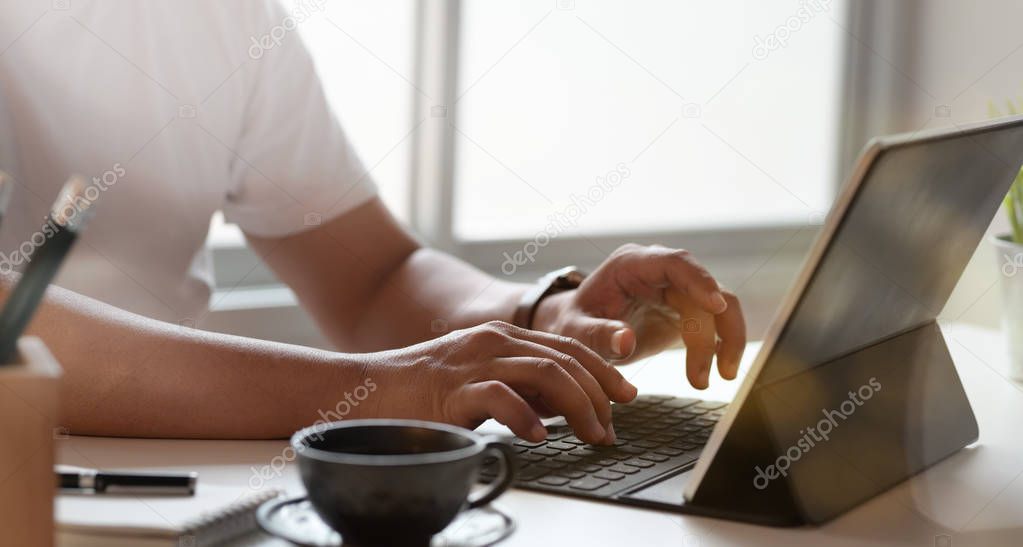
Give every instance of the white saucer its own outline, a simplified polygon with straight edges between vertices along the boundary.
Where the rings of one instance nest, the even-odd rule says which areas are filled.
[[[286,499],[275,498],[262,504],[257,512],[257,520],[262,529],[272,535],[303,547],[339,547],[344,545],[341,536],[322,521],[306,497]],[[483,547],[495,544],[506,538],[514,531],[515,525],[511,518],[492,506],[462,512],[442,531],[431,539],[431,547]]]

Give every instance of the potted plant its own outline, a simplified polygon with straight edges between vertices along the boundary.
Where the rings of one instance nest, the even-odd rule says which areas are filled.
[[[1005,332],[1009,342],[1010,360],[1010,375],[1013,380],[1023,381],[1023,169],[1021,169],[1004,201],[1004,206],[1010,225],[1010,232],[996,235],[992,239],[1002,276],[1001,280],[1003,300],[1003,323]],[[1018,106],[1009,100],[1008,110],[1010,114],[1016,114],[1023,109],[1023,104]],[[998,114],[997,110],[992,105],[991,114]]]

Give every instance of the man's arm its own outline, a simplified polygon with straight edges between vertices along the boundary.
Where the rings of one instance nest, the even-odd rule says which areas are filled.
[[[310,311],[329,340],[341,350],[363,352],[408,346],[456,330],[495,320],[510,322],[515,308],[527,286],[498,280],[449,255],[423,247],[396,221],[379,199],[375,199],[314,229],[281,238],[264,238],[247,235],[248,242],[271,267],[296,293],[303,306]],[[446,326],[445,331],[436,330],[436,325]]]
[[[449,255],[421,247],[394,219],[377,197],[317,228],[282,238],[247,237],[252,246],[294,291],[331,341],[345,351],[371,351],[409,345],[441,335],[432,325],[446,325],[449,331],[496,320],[509,322],[526,286],[496,279]],[[615,251],[578,289],[543,299],[531,327],[577,339],[608,360],[630,362],[684,341],[688,348],[686,368],[691,385],[707,388],[713,358],[717,356],[719,373],[726,378],[734,378],[745,346],[745,327],[741,308],[735,295],[719,287],[713,277],[686,251],[655,246],[627,245]]]
[[[619,372],[574,340],[493,322],[457,331],[424,343],[383,352],[343,354],[190,329],[136,315],[57,287],[51,287],[28,332],[42,338],[63,366],[60,424],[75,434],[118,436],[194,438],[282,438],[315,421],[379,417],[433,420],[473,428],[492,416],[521,436],[539,441],[546,435],[533,404],[543,400],[543,407],[564,416],[582,439],[595,444],[614,441],[609,400],[629,401],[636,391]],[[7,293],[12,280],[6,279],[0,292]]]
[[[207,332],[146,318],[57,287],[50,288],[27,333],[41,337],[64,369],[61,398],[61,425],[76,434],[152,437],[221,438],[281,438],[318,419],[317,409],[334,409],[341,398],[366,381],[366,360],[331,352]],[[350,417],[373,413],[369,405],[355,409]],[[8,277],[0,289],[6,299],[12,280]]]

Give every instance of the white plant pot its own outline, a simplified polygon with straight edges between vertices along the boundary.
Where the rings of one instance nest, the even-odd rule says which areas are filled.
[[[1006,233],[992,238],[992,242],[996,251],[996,255],[1001,276],[1003,319],[1004,330],[1008,341],[1010,356],[1010,375],[1012,379],[1023,382],[1023,245],[1013,242]]]

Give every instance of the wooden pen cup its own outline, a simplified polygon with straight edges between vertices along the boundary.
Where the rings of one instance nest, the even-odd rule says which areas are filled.
[[[57,429],[59,406],[58,397],[61,368],[41,340],[34,337],[24,337],[19,340],[16,362],[0,366],[0,530],[4,544],[50,547],[54,544],[54,499],[56,484],[54,472],[55,440],[61,432]]]

